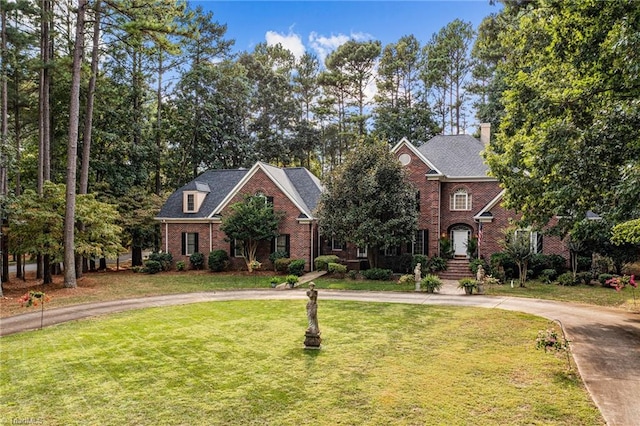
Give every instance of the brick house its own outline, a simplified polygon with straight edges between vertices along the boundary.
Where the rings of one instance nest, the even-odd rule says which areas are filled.
[[[202,252],[207,257],[210,251],[222,249],[229,253],[232,269],[246,269],[241,248],[233,241],[226,241],[226,235],[220,230],[221,220],[232,204],[242,201],[245,194],[265,196],[265,202],[272,203],[275,211],[281,211],[286,214],[279,227],[280,235],[272,241],[260,245],[256,254],[259,261],[270,267],[269,255],[276,250],[288,251],[290,257],[306,260],[306,270],[311,270],[314,259],[317,255],[317,222],[314,214],[321,192],[321,182],[305,168],[280,168],[258,161],[251,169],[209,170],[170,195],[156,218],[161,224],[162,250],[171,253],[175,261],[181,260],[186,261],[193,252]]]
[[[269,254],[277,250],[287,251],[292,258],[306,259],[306,270],[313,270],[313,258],[323,254],[335,254],[352,269],[366,268],[367,249],[344,244],[327,236],[319,236],[315,212],[322,190],[321,182],[305,168],[281,168],[259,162],[250,169],[209,170],[172,194],[165,203],[156,219],[161,222],[162,248],[172,254],[175,260],[187,260],[190,254],[196,251],[206,254],[217,249],[224,249],[230,254],[233,269],[242,269],[246,267],[240,251],[233,241],[225,241],[225,235],[220,229],[221,219],[231,204],[241,201],[245,194],[262,194],[277,210],[287,213],[280,226],[280,236],[259,248],[256,258],[270,267]],[[417,188],[418,230],[413,241],[402,246],[389,248],[379,253],[379,266],[401,271],[406,268],[406,259],[415,254],[422,254],[429,257],[440,256],[440,241],[447,238],[452,246],[454,257],[449,266],[450,271],[458,270],[468,276],[468,261],[467,244],[472,239],[478,240],[478,254],[488,260],[493,253],[501,251],[500,242],[504,237],[504,231],[518,215],[500,206],[504,192],[497,180],[488,174],[489,170],[481,154],[489,140],[489,127],[482,125],[480,140],[468,135],[436,136],[417,148],[405,138],[396,144],[391,150],[406,169],[410,180]],[[560,254],[568,259],[568,249],[560,238],[530,231],[531,245],[535,253]]]
[[[436,136],[417,148],[404,138],[391,149],[407,171],[409,178],[417,190],[418,230],[413,242],[401,247],[394,247],[380,252],[379,263],[384,267],[402,271],[404,255],[422,254],[431,257],[440,255],[440,241],[444,238],[448,239],[454,251],[454,260],[450,261],[449,269],[453,271],[457,268],[468,276],[468,263],[467,244],[471,238],[478,240],[478,254],[488,260],[493,253],[501,251],[500,241],[504,239],[504,229],[510,226],[509,220],[517,218],[515,212],[504,209],[500,204],[504,193],[497,180],[488,174],[489,170],[481,154],[489,140],[489,125],[482,125],[480,141],[470,135]],[[534,253],[568,255],[568,249],[558,237],[548,236],[535,232],[529,232]],[[350,262],[366,258],[366,248],[349,247],[327,238],[321,238],[321,254],[334,254]]]

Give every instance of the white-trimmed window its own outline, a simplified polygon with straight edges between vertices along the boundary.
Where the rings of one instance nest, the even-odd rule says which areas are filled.
[[[524,229],[520,229],[515,231],[515,238],[528,238],[530,243],[531,251],[534,254],[538,254],[543,252],[543,235],[537,232]]]
[[[428,230],[423,229],[417,231],[414,238],[414,241],[412,242],[411,253],[415,255],[428,255]]]
[[[450,201],[450,210],[455,211],[467,211],[472,209],[471,196],[465,188],[460,188],[451,194]]]
[[[357,258],[367,258],[368,256],[368,248],[366,245],[364,248],[358,247],[357,250],[357,255],[356,253]]]
[[[345,249],[346,247],[346,245],[342,242],[334,238],[332,238],[331,243],[331,250],[334,251],[341,251]]]
[[[182,232],[182,254],[189,256],[194,253],[199,252],[198,247],[199,233]]]
[[[244,257],[244,245],[242,240],[233,239],[233,256],[236,257]]]

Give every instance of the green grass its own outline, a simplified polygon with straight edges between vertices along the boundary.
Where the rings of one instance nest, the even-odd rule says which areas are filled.
[[[548,321],[524,314],[495,310],[394,304],[320,301],[319,319],[323,340],[322,351],[305,351],[302,347],[306,325],[304,301],[237,301],[207,303],[122,313],[2,338],[0,358],[0,423],[8,424],[15,419],[40,419],[47,425],[97,424],[102,425],[176,425],[276,424],[280,425],[391,424],[496,425],[515,424],[599,425],[604,423],[578,378],[566,371],[566,361],[534,349],[537,331],[548,327]]]
[[[497,285],[487,289],[486,294],[493,295],[535,298],[587,304],[602,306],[617,307],[628,309],[635,310],[634,304],[633,289],[629,287],[618,292],[611,288],[605,288],[599,285],[593,286],[580,285],[578,286],[562,286],[554,284],[545,284],[535,280],[526,282],[526,288],[520,288],[514,280],[514,289],[509,285]],[[636,291],[636,297],[640,298],[640,292]],[[640,308],[640,300],[638,305]]]

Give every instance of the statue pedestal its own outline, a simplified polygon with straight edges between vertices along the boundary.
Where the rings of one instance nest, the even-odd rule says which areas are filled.
[[[306,332],[305,335],[304,346],[305,344],[305,349],[320,349],[321,341],[320,333],[316,333]]]

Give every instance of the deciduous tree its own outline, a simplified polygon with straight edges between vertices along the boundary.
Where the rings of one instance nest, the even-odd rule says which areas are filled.
[[[397,158],[391,153],[387,144],[383,142],[361,143],[347,156],[345,162],[327,176],[324,182],[325,190],[322,194],[318,214],[320,230],[324,236],[334,238],[342,242],[351,243],[361,248],[366,247],[370,265],[376,267],[378,250],[396,246],[412,240],[417,226],[416,191],[405,176],[405,172]]]

